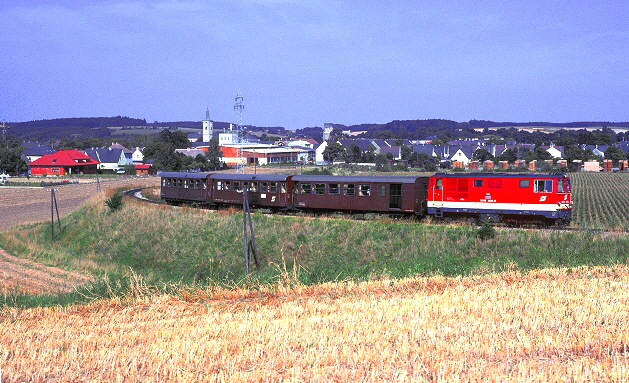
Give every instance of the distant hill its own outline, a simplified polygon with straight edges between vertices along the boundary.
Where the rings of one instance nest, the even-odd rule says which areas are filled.
[[[146,120],[120,116],[112,117],[68,118],[7,123],[9,127],[9,134],[26,141],[48,141],[52,139],[81,138],[103,138],[111,136],[113,131],[117,129],[116,136],[124,135],[124,130],[146,129],[146,134],[157,134],[165,129],[202,129],[202,121],[159,122],[147,123]],[[273,134],[284,134],[285,128],[281,127],[258,127],[247,125],[247,129],[264,131]],[[230,123],[214,121],[213,125],[215,130],[229,129]]]
[[[102,138],[112,135],[108,127],[115,126],[141,126],[146,125],[145,119],[140,119],[118,116],[116,117],[67,118],[45,120],[41,120],[13,123],[9,123],[10,128],[9,133],[12,135],[24,140],[37,141],[47,141],[51,139],[61,139],[69,137],[77,137],[86,136]]]

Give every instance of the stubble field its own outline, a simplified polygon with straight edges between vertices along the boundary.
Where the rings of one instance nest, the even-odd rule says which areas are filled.
[[[139,275],[133,275],[131,288],[122,296],[95,299],[92,303],[76,306],[22,309],[9,307],[0,308],[0,366],[2,382],[45,381],[304,382],[392,382],[556,382],[629,382],[629,268],[625,262],[616,265],[543,269],[522,272],[514,269],[495,274],[488,270],[464,277],[422,276],[393,281],[385,278],[358,283],[351,281],[305,286],[296,281],[297,270],[285,270],[276,285],[249,288],[189,287],[181,286],[167,294],[153,288]],[[591,208],[597,218],[575,211],[575,226],[584,227],[589,224],[619,230],[616,217],[602,212],[614,210],[622,217],[622,208],[629,205],[627,194],[620,193],[629,181],[628,174],[577,174],[573,178],[575,209]],[[486,249],[498,260],[498,248],[541,251],[545,247],[557,247],[555,239],[570,240],[572,234],[526,234],[526,245],[519,245],[519,234],[510,232],[495,240],[479,243],[460,228],[443,228],[453,246],[466,246],[472,251]],[[614,252],[625,242],[625,233],[587,234],[591,239],[566,248],[563,258],[597,249],[592,259],[603,258],[605,246]],[[222,231],[232,231],[232,221],[194,212],[167,213],[157,208],[167,219],[162,237],[178,227],[177,216],[202,228],[218,218]],[[292,245],[297,256],[306,249],[312,254],[318,244],[298,235],[308,224],[294,222],[291,227],[300,230]],[[113,217],[99,212],[111,224],[125,216],[132,217],[133,206]],[[403,254],[373,255],[381,263]],[[261,227],[261,238],[271,238],[272,230]],[[240,249],[241,243],[235,236],[232,242]],[[277,236],[276,242],[282,243],[287,240]],[[346,238],[358,237],[353,231]],[[617,189],[605,192],[605,186]]]

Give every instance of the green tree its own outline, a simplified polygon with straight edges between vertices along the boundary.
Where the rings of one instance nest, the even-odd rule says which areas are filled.
[[[221,169],[222,165],[221,159],[223,155],[222,151],[220,150],[219,141],[217,137],[213,137],[210,141],[208,151],[206,154],[208,164],[208,168],[212,170]]]
[[[359,147],[356,143],[352,143],[347,152],[347,158],[348,162],[352,162],[355,163],[360,161],[362,153]]]
[[[329,162],[333,162],[338,159],[345,157],[345,149],[340,143],[336,142],[329,142],[323,153],[324,160]]]
[[[391,171],[391,167],[389,158],[387,158],[387,156],[383,154],[377,154],[375,158],[376,170],[384,172],[389,172]]]
[[[604,158],[607,159],[611,159],[615,167],[615,165],[617,165],[619,160],[623,160],[627,159],[627,154],[619,148],[614,146],[610,146],[604,153]]]

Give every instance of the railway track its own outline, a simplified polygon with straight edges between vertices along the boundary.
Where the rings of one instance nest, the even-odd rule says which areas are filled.
[[[548,227],[542,227],[530,225],[512,226],[501,223],[496,223],[492,225],[496,230],[507,231],[517,230],[526,231],[542,231],[558,233],[575,233],[582,232],[596,234],[629,234],[629,230],[617,230],[598,228],[559,227],[558,226]],[[124,195],[137,199],[143,202],[158,205],[164,205],[168,203],[154,200],[142,196],[142,190],[145,188],[135,188],[124,191]],[[422,223],[436,225],[449,225],[472,226],[475,228],[481,228],[478,223],[467,220],[453,220],[445,221],[433,220],[431,221]],[[386,222],[385,218],[375,214],[368,215],[373,218],[364,217],[364,215],[360,217],[344,215],[338,218],[338,214],[328,214],[328,218],[333,219],[353,219],[357,221],[370,221],[378,219],[379,217],[383,218],[381,222]],[[401,222],[416,223],[422,221],[413,218],[403,217],[401,218],[394,218],[389,222]],[[276,215],[295,217],[297,214],[281,213],[272,213]],[[327,213],[314,214],[316,213],[301,213],[307,216],[320,216]],[[263,213],[272,214],[265,209],[261,209],[257,210]]]

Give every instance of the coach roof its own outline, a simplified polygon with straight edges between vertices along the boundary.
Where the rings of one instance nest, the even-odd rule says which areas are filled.
[[[292,177],[292,180],[296,182],[334,182],[341,183],[339,182],[352,183],[415,183],[417,179],[423,178],[427,178],[429,177],[409,176],[337,176],[315,175],[297,175]]]

